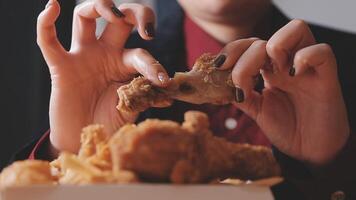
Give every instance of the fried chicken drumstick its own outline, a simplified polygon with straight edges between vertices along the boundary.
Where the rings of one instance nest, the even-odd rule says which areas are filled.
[[[269,148],[265,147],[231,143],[221,138],[214,137],[209,128],[208,116],[198,111],[190,111],[185,114],[185,122],[181,125],[172,121],[164,121],[149,119],[137,125],[127,125],[120,129],[109,141],[109,145],[111,149],[113,166],[113,171],[126,170],[133,171],[141,179],[145,181],[152,181],[180,183],[201,183],[210,181],[219,178],[224,178],[231,177],[247,180],[252,180],[276,176],[280,176],[280,169]]]
[[[150,107],[169,106],[173,99],[174,99],[196,104],[210,103],[219,105],[228,104],[235,100],[235,89],[232,83],[231,76],[231,70],[219,70],[213,66],[214,56],[207,54],[205,54],[198,58],[191,71],[183,73],[176,73],[172,79],[168,87],[162,88],[153,85],[150,81],[143,77],[136,78],[127,85],[122,86],[118,90],[119,102],[117,107],[120,111],[133,112],[140,112]]]

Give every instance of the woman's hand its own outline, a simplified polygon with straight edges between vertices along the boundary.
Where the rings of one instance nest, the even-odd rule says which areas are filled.
[[[346,110],[337,74],[337,64],[331,48],[325,44],[316,44],[313,36],[309,28],[303,21],[294,20],[274,34],[268,42],[254,38],[235,41],[226,46],[221,53],[227,55],[226,61],[222,64],[221,69],[233,68],[232,79],[237,88],[236,92],[237,100],[236,106],[252,117],[275,146],[283,152],[295,158],[314,165],[320,165],[332,160],[345,144],[350,133]],[[263,76],[265,88],[261,94],[254,90],[255,78],[260,72]]]
[[[50,0],[45,9],[38,18],[37,30],[38,34],[38,43],[48,65],[52,81],[52,88],[50,102],[50,126],[51,130],[50,139],[53,146],[58,150],[65,150],[75,152],[79,149],[79,145],[81,129],[85,126],[94,123],[104,124],[109,134],[127,122],[134,122],[138,114],[129,114],[118,112],[115,108],[118,100],[116,91],[120,85],[132,79],[135,74],[140,73],[157,85],[163,87],[167,85],[169,79],[163,67],[147,52],[141,49],[124,49],[124,45],[134,26],[137,26],[140,36],[146,40],[150,40],[154,34],[153,26],[155,19],[153,11],[146,7],[136,4],[122,4],[118,8],[109,0],[98,0],[81,4],[75,8],[73,20],[73,30],[71,50],[67,51],[62,47],[56,36],[55,22],[60,12],[60,4],[55,0]],[[103,33],[98,39],[95,34],[97,17],[103,17],[108,23]]]

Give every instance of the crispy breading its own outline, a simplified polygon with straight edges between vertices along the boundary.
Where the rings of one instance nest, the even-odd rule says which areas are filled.
[[[119,101],[117,109],[127,112],[140,112],[150,107],[166,107],[171,105],[172,101],[166,93],[162,90],[156,86],[152,85],[152,84],[149,80],[145,78],[140,76],[141,77],[134,78],[129,84],[121,86],[118,90]]]
[[[100,125],[91,125],[84,128],[81,135],[81,146],[78,155],[62,152],[59,157],[54,161],[51,164],[59,170],[60,173],[59,184],[73,184],[78,185],[100,183],[123,183],[137,182],[138,180],[134,173],[122,170],[118,172],[113,173],[112,167],[111,154],[108,144],[109,135],[104,132],[104,126]]]
[[[86,161],[98,168],[104,170],[111,170],[111,157],[110,150],[108,146],[108,142],[109,136],[104,130],[104,125],[91,125],[84,128],[81,135],[81,147],[78,154],[78,158]]]
[[[46,161],[34,160],[26,160],[24,161],[19,161],[15,162],[11,165],[3,170],[0,176],[0,188],[15,187],[19,186],[34,185],[51,185],[55,184],[57,180],[56,176],[52,175],[51,170],[50,164]]]
[[[60,166],[61,172],[61,176],[58,183],[63,184],[82,185],[100,183],[126,183],[137,182],[137,179],[134,173],[127,171],[122,170],[115,173],[111,170],[102,170],[89,162],[91,161],[79,159],[76,155],[67,153],[62,153],[57,160]]]
[[[185,121],[182,126],[175,122],[150,119],[143,122],[137,125],[128,125],[116,133],[111,139],[109,143],[111,150],[114,170],[128,170],[132,171],[138,175],[140,179],[147,181],[152,181],[180,183],[199,183],[208,182],[217,178],[224,178],[231,177],[252,180],[280,175],[280,169],[269,148],[261,146],[254,146],[246,144],[238,144],[229,142],[224,139],[215,137],[209,129],[209,124],[207,116],[203,113],[194,111],[186,112]]]

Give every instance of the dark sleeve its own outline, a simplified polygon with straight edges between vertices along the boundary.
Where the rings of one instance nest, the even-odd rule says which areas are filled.
[[[356,151],[356,138],[353,133],[351,134],[346,145],[336,158],[330,163],[322,167],[316,168],[309,168],[301,162],[293,159],[274,148],[274,153],[276,158],[280,164],[282,169],[282,175],[286,178],[286,182],[272,188],[272,189],[276,196],[285,196],[285,193],[289,193],[288,196],[292,194],[291,192],[300,193],[304,195],[304,199],[332,199],[332,196],[338,195],[345,196],[345,199],[356,199],[356,159],[355,155]],[[294,191],[290,191],[292,187]],[[281,197],[276,199],[282,199]],[[284,189],[288,188],[288,190]]]
[[[50,150],[49,152],[50,143],[49,136],[50,132],[49,130],[42,134],[41,136],[37,137],[13,155],[13,156],[9,163],[10,164],[13,162],[21,160],[33,159],[42,160],[46,160],[50,161],[51,159],[50,154],[49,156]]]

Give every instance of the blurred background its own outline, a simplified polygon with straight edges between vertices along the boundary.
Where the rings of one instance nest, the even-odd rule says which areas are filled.
[[[13,1],[0,0],[0,90],[1,94],[0,101],[0,169],[6,165],[12,154],[13,154],[24,145],[30,141],[34,136],[46,131],[48,122],[48,105],[50,89],[50,81],[46,67],[36,43],[36,18],[47,2],[47,0],[39,0]],[[340,1],[330,0],[275,0],[275,4],[291,18],[301,18],[313,23],[318,24],[348,32],[356,33],[356,12],[354,12],[356,5],[356,0],[344,0]],[[60,39],[65,47],[69,49],[70,41],[67,36],[70,35],[71,25],[72,8],[75,4],[75,0],[61,0],[66,3],[62,8],[63,11],[60,18],[57,23],[58,34]],[[135,1],[121,0],[116,3],[127,2],[140,2],[148,5],[154,8],[155,2],[148,0]],[[104,23],[100,20],[99,33]]]

